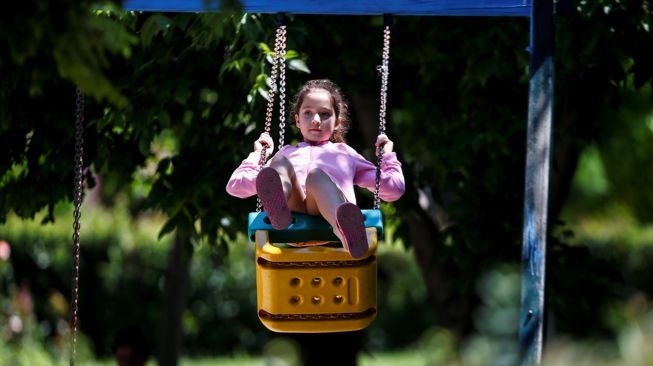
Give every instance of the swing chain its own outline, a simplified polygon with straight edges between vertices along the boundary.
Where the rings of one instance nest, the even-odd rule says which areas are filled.
[[[280,28],[279,41],[279,45],[277,55],[279,66],[280,75],[279,84],[279,129],[280,127],[279,136],[279,143],[278,147],[279,151],[284,145],[285,131],[285,122],[286,116],[285,112],[286,86],[286,36],[286,26],[281,26]]]
[[[280,25],[276,31],[274,52],[270,77],[267,108],[266,112],[264,132],[269,134],[271,130],[273,112],[275,95],[277,90],[277,74],[279,66],[279,61],[285,62],[286,25]],[[283,145],[283,128],[285,128],[284,104],[285,96],[285,63],[281,70],[282,81],[280,91],[280,106],[282,114],[280,124],[281,132],[280,130],[279,150]],[[268,147],[267,145],[263,145],[259,162],[259,169],[265,165]],[[259,198],[257,198],[256,212],[261,212],[263,207]]]
[[[382,65],[378,66],[377,69],[381,75],[380,109],[379,114],[379,135],[386,133],[386,121],[387,99],[387,94],[389,71],[390,31],[390,26],[386,25],[384,28],[383,47],[382,58]],[[380,199],[379,195],[380,189],[381,167],[383,153],[382,148],[376,148],[376,155],[378,163],[376,171],[374,198],[374,203],[373,208],[378,210],[380,205]]]
[[[77,341],[77,334],[79,326],[78,311],[79,289],[80,244],[80,220],[81,214],[80,210],[83,199],[83,150],[84,96],[81,89],[77,88],[76,91],[75,154],[74,165],[74,194],[73,198],[74,210],[72,261],[72,284],[70,321],[71,329],[71,346],[70,365],[74,366],[75,362]]]

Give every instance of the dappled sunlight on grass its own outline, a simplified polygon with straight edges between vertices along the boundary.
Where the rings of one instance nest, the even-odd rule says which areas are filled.
[[[428,362],[428,357],[422,353],[415,350],[402,350],[402,351],[382,353],[361,354],[358,358],[358,366],[420,366],[433,365]]]
[[[266,365],[263,360],[264,359],[254,357],[246,356],[237,356],[235,357],[225,357],[211,358],[181,359],[179,363],[180,366],[250,366],[259,366]]]
[[[299,366],[302,364],[289,362],[283,359],[275,359],[242,355],[244,356],[203,358],[182,358],[179,363],[180,366],[262,366],[266,365],[283,366]],[[428,359],[421,353],[410,350],[402,350],[404,351],[368,354],[370,353],[361,354],[358,358],[358,366],[421,366],[434,365],[427,362]],[[98,360],[84,363],[85,366],[115,366],[115,361],[111,360]],[[155,361],[150,360],[146,366],[156,366]]]
[[[181,358],[179,362],[179,366],[260,366],[264,365],[263,359],[254,357],[244,356],[238,356],[236,357],[225,357],[203,358]],[[84,363],[84,366],[115,366],[116,364],[115,360],[108,359],[106,360],[98,360]],[[156,366],[157,364],[153,359],[147,362],[146,366]]]
[[[544,359],[543,366],[565,366],[569,365],[582,366],[641,366],[653,364],[653,350],[650,346],[653,342],[653,310],[632,321],[618,332],[617,340],[612,341],[602,340],[578,342],[564,338],[555,340],[549,344]]]

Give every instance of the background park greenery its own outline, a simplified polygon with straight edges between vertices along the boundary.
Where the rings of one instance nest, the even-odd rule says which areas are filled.
[[[145,331],[161,365],[176,365],[180,354],[189,357],[263,355],[272,359],[299,344],[305,354],[292,356],[297,363],[338,349],[341,363],[403,349],[419,350],[423,364],[508,365],[515,363],[520,265],[528,72],[528,20],[520,18],[438,18],[396,17],[392,36],[389,133],[404,164],[409,189],[401,201],[384,207],[388,235],[380,253],[379,317],[369,330],[333,337],[275,337],[256,322],[252,250],[243,237],[246,216],[255,203],[226,196],[223,185],[262,129],[275,16],[238,13],[237,4],[225,4],[231,11],[218,14],[159,14],[122,12],[116,3],[100,7],[93,1],[18,2],[14,11],[0,14],[0,239],[11,246],[11,255],[0,260],[0,364],[51,364],[67,360],[67,317],[70,288],[70,248],[74,101],[76,85],[86,93],[85,170],[90,189],[82,214],[81,333],[80,360],[109,356],[113,334],[122,326],[135,322]],[[603,1],[573,3],[568,15],[556,18],[556,91],[550,205],[550,235],[548,241],[549,363],[649,364],[653,357],[644,346],[653,336],[652,276],[646,269],[653,255],[653,108],[651,86],[653,75],[652,3]],[[341,85],[351,102],[354,125],[347,140],[369,157],[376,132],[381,32],[380,17],[290,16],[288,90],[293,91],[308,78],[328,77]],[[360,191],[361,206],[371,206],[370,195]],[[297,140],[298,133],[289,127],[286,140]]]

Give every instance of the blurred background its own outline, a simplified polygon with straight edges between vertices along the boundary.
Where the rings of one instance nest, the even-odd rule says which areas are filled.
[[[230,198],[223,189],[233,169],[245,158],[263,129],[276,17],[241,13],[237,3],[223,3],[230,11],[217,14],[127,13],[116,3],[63,0],[37,0],[0,13],[0,321],[0,365],[66,365],[70,356],[70,311],[75,87],[85,92],[84,172],[87,188],[82,207],[78,363],[84,365],[114,365],[122,346],[133,346],[150,365],[313,365],[325,360],[344,365],[513,365],[517,363],[528,75],[529,21],[523,18],[444,17],[394,17],[391,45],[388,133],[403,164],[408,190],[399,202],[383,205],[386,233],[378,255],[378,317],[366,331],[326,335],[286,335],[269,332],[257,320],[253,245],[245,238],[247,213],[255,209],[255,200]],[[556,21],[555,107],[547,263],[547,319],[544,365],[652,365],[653,277],[648,268],[653,256],[653,43],[651,2],[598,1],[575,1]],[[308,79],[329,78],[341,86],[350,103],[353,124],[346,140],[370,160],[377,130],[382,29],[381,17],[288,16],[288,98]],[[364,209],[373,206],[370,192],[358,191],[359,203]],[[286,143],[297,143],[300,133],[291,125],[286,130]]]

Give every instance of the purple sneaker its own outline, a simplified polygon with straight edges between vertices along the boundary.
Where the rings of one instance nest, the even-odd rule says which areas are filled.
[[[366,232],[364,224],[364,218],[359,208],[355,204],[347,202],[337,207],[336,212],[336,217],[337,229],[341,234],[344,248],[348,251],[353,258],[361,258],[368,252],[368,245]]]
[[[256,181],[256,185],[257,193],[263,205],[264,209],[267,214],[271,224],[275,229],[280,230],[286,229],[290,225],[292,221],[291,213],[289,209],[287,201],[283,191],[281,180],[278,173],[272,168],[266,167],[261,170],[258,175]]]

